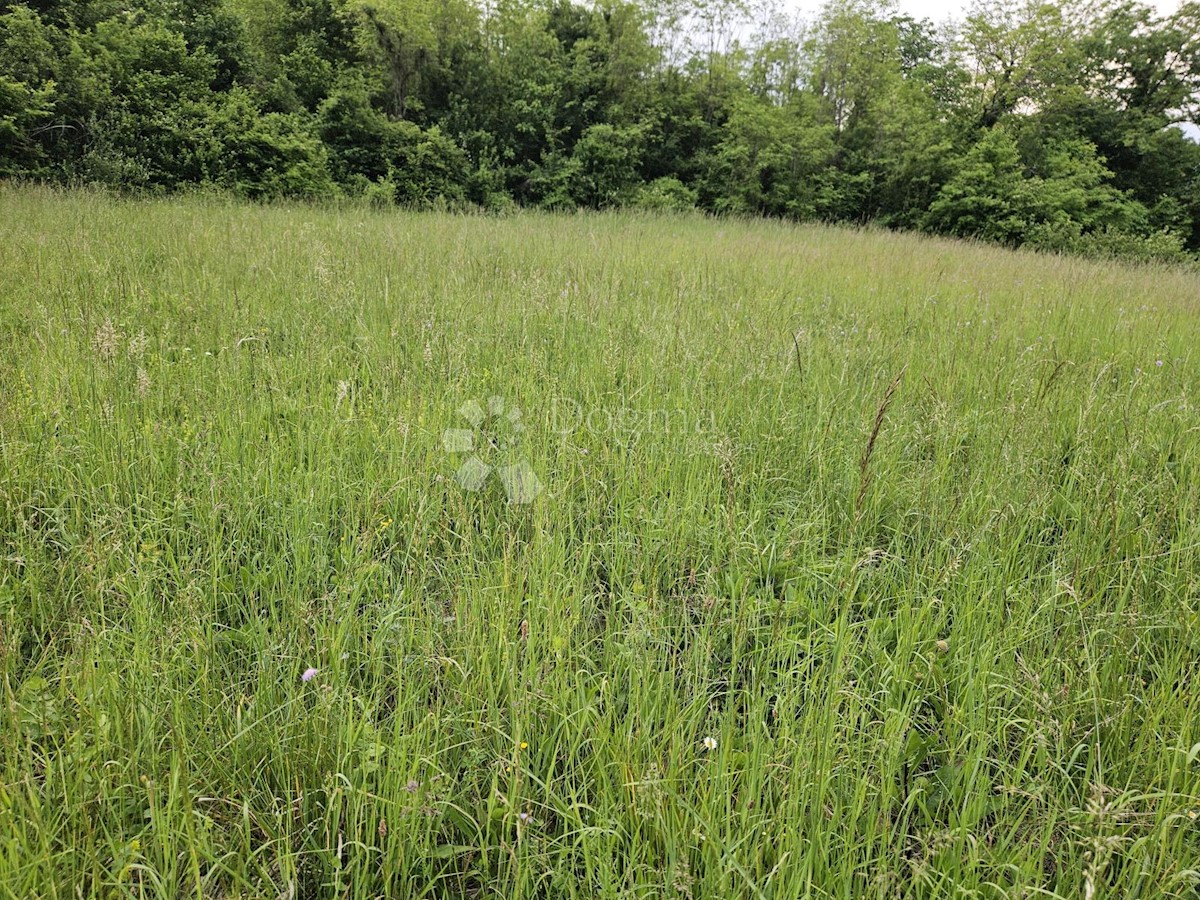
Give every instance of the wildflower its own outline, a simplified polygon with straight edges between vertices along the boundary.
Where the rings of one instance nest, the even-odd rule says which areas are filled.
[[[518,814],[518,818],[522,824],[527,824],[533,819],[530,813],[522,811]]]
[[[318,669],[313,667],[309,667],[302,673],[301,680],[304,682],[309,682],[315,678],[318,673]]]
[[[1156,367],[1161,367],[1164,365],[1164,361],[1162,359],[1158,359],[1155,363]]]
[[[937,650],[942,653],[948,652],[950,648],[948,641],[943,639],[939,639],[936,643]]]
[[[522,750],[528,749],[529,746],[527,742],[523,741],[521,741],[519,746],[520,746],[521,751]]]
[[[703,745],[706,750],[711,751],[716,750],[718,743],[716,738],[711,736],[706,736],[703,740]]]

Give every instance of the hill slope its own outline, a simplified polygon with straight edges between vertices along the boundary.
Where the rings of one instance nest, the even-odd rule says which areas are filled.
[[[1029,894],[1147,896],[1189,889],[1199,861],[1200,478],[1196,405],[1200,278],[1173,270],[1123,268],[880,233],[635,215],[489,218],[240,206],[200,201],[140,203],[7,189],[0,201],[0,666],[6,715],[0,737],[0,896],[576,897]]]

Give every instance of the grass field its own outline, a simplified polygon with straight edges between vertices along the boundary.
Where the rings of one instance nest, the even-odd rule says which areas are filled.
[[[1194,897],[1200,880],[1200,275],[1030,255],[880,232],[628,214],[494,218],[345,209],[261,208],[207,200],[136,202],[8,187],[0,190],[0,890],[2,898],[271,898]]]

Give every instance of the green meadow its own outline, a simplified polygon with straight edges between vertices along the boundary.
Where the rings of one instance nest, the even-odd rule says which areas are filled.
[[[1121,266],[878,231],[633,213],[491,217],[328,206],[252,206],[211,199],[133,201],[6,186],[0,200],[0,898],[403,898],[1196,897],[1200,868],[1200,274],[1178,268]]]

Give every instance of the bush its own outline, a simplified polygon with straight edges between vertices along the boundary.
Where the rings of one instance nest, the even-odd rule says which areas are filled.
[[[697,197],[696,192],[674,177],[667,176],[659,178],[648,184],[641,187],[635,194],[631,205],[641,209],[665,211],[681,211],[695,208]]]
[[[388,161],[388,177],[396,186],[396,201],[403,204],[425,206],[442,203],[454,206],[465,202],[468,177],[468,162],[462,149],[436,126],[425,130],[410,122],[389,122]]]
[[[321,103],[318,112],[318,133],[331,154],[331,165],[334,178],[352,193],[361,194],[369,191],[377,201],[390,194],[393,202],[421,206],[442,202],[454,205],[464,202],[470,177],[468,161],[462,148],[436,126],[425,129],[411,122],[392,120],[372,106],[365,85],[358,79],[343,84]]]
[[[747,100],[735,108],[713,153],[706,159],[701,187],[701,198],[707,206],[719,212],[758,214],[806,219],[821,218],[837,204],[840,193],[851,184],[831,167],[835,150],[830,127],[815,123],[806,109],[773,106]]]
[[[924,229],[962,237],[975,237],[1011,245],[1021,243],[1029,224],[1015,200],[1020,188],[1022,179],[1020,155],[1015,140],[1000,128],[993,128],[962,157],[955,173],[942,188],[923,219]]]
[[[325,147],[304,118],[297,114],[261,113],[243,90],[235,89],[211,121],[211,147],[220,157],[208,160],[210,179],[242,196],[258,199],[275,198],[318,198],[336,195],[338,191],[329,171],[329,158]]]
[[[1001,127],[991,129],[962,159],[956,172],[941,190],[923,221],[927,229],[960,236],[976,237],[1012,245],[1025,244],[1042,250],[1139,259],[1184,259],[1184,241],[1171,229],[1152,229],[1150,212],[1140,203],[1115,189],[1110,183],[1111,174],[1091,144],[1081,140],[1063,140],[1037,145],[1037,159],[1023,160],[1016,140]]]
[[[1071,234],[1061,231],[1057,232],[1047,231],[1033,236],[1029,244],[1039,249],[1057,252],[1078,254],[1095,258],[1177,262],[1186,261],[1188,257],[1182,237],[1177,233],[1165,230],[1148,234],[1138,234],[1114,228],[1108,228],[1098,231]]]
[[[52,116],[55,94],[53,70],[57,61],[45,27],[36,13],[26,7],[18,6],[0,17],[0,143],[0,176],[38,173],[45,159],[43,148],[30,136]]]
[[[596,124],[586,129],[575,146],[572,154],[573,176],[570,191],[573,200],[580,205],[601,208],[618,205],[631,196],[640,179],[639,172],[643,152],[644,132],[640,127],[619,128],[606,124]]]

